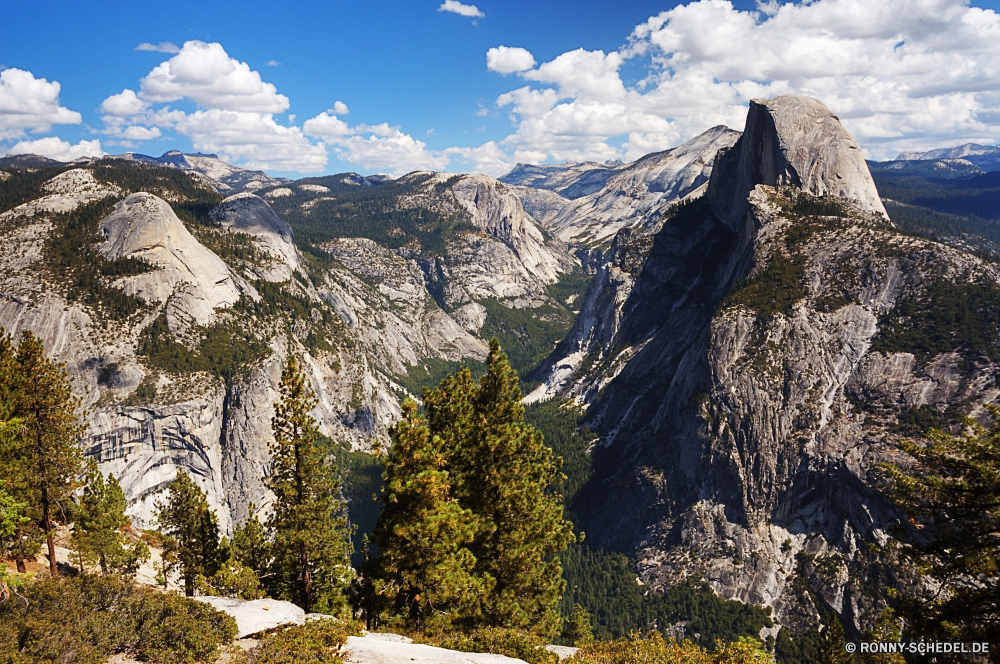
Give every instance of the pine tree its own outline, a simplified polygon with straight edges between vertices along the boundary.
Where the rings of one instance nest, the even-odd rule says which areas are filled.
[[[268,527],[274,535],[272,570],[274,574],[271,585],[278,597],[295,601],[307,612],[338,613],[346,606],[345,592],[351,577],[349,559],[352,549],[344,502],[339,499],[339,482],[337,469],[317,447],[319,433],[316,421],[309,413],[315,408],[316,401],[294,356],[290,356],[282,375],[281,400],[271,421],[276,443],[272,446],[272,466],[269,486],[276,496]]]
[[[894,500],[912,516],[899,534],[902,539],[901,557],[942,587],[942,591],[925,595],[917,593],[901,598],[898,610],[914,633],[931,638],[1000,643],[1000,408],[988,405],[994,424],[989,430],[976,420],[966,419],[966,430],[958,437],[932,428],[926,435],[926,445],[903,441],[900,446],[918,463],[904,470],[891,465],[884,466],[895,481]]]
[[[423,392],[429,430],[439,443],[452,484],[452,493],[462,508],[471,510],[477,521],[477,533],[469,548],[476,560],[476,575],[495,586],[483,610],[483,625],[528,629],[547,636],[557,633],[559,622],[558,605],[564,586],[559,559],[552,556],[575,540],[571,524],[563,518],[562,496],[549,489],[565,479],[559,472],[561,462],[544,443],[543,436],[523,421],[524,409],[517,377],[495,339],[491,341],[486,372],[477,385],[467,368],[443,381],[438,389]]]
[[[81,572],[87,563],[97,563],[104,574],[113,573],[135,575],[140,565],[151,556],[148,548],[142,540],[129,544],[123,533],[130,525],[130,519],[125,515],[126,499],[118,481],[110,474],[106,479],[92,460],[88,468],[87,483],[79,505],[75,511],[73,532],[71,536],[71,543],[81,561]]]
[[[21,465],[22,483],[25,478],[30,486],[30,503],[36,507],[39,528],[44,534],[48,549],[50,572],[53,576],[58,575],[54,538],[57,515],[62,515],[78,485],[77,480],[83,469],[82,453],[78,445],[85,428],[80,422],[75,412],[79,405],[79,400],[73,397],[64,367],[45,359],[43,343],[28,330],[21,334],[17,348],[14,386],[16,397],[16,414],[23,419],[24,434],[15,455]]]
[[[901,639],[902,630],[894,611],[890,608],[886,608],[879,616],[870,633],[863,639],[868,642],[891,643],[898,643]],[[907,664],[903,653],[878,653],[872,654],[859,655],[858,659],[866,664]]]
[[[161,532],[167,536],[164,548],[164,559],[170,563],[164,575],[178,569],[184,581],[186,596],[193,596],[198,576],[211,576],[217,571],[219,562],[219,532],[217,518],[214,511],[210,509],[205,492],[197,486],[187,473],[179,471],[176,478],[167,485],[167,502],[156,501],[156,516]]]
[[[832,613],[827,616],[827,623],[820,636],[820,640],[816,650],[816,661],[820,664],[853,664],[855,658],[846,651],[846,644],[843,627],[838,617]]]
[[[592,643],[594,639],[589,614],[583,606],[577,603],[569,619],[564,627],[563,634],[564,641],[570,645],[578,647]]]
[[[390,452],[383,460],[385,486],[382,511],[373,537],[382,554],[366,566],[365,574],[375,595],[387,602],[390,614],[404,617],[409,626],[424,630],[445,630],[455,621],[470,623],[478,617],[482,600],[492,589],[492,579],[474,575],[476,560],[468,548],[478,529],[477,521],[470,510],[462,508],[450,493],[449,477],[438,439],[432,439],[426,420],[417,417],[417,403],[408,399],[403,404],[404,418],[391,430],[393,444]],[[368,612],[381,603],[369,601]],[[373,615],[369,615],[369,624],[374,627]]]
[[[232,556],[246,567],[252,570],[262,582],[266,579],[273,555],[272,546],[265,526],[258,519],[256,515],[258,510],[254,503],[249,504],[249,515],[246,521],[235,529],[231,544]]]
[[[34,519],[30,518],[31,508],[29,501],[32,490],[26,471],[21,437],[26,433],[22,418],[15,416],[19,400],[16,391],[17,375],[16,352],[10,338],[6,333],[0,332],[0,492],[4,513],[0,520],[0,555],[15,559],[17,572],[22,573],[26,572],[25,559],[34,557],[40,549],[41,538]]]

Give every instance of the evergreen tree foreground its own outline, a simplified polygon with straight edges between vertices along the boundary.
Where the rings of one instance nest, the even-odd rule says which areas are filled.
[[[565,479],[559,471],[561,462],[544,443],[542,435],[525,423],[518,378],[493,338],[484,375],[477,383],[467,368],[445,378],[438,388],[423,390],[424,418],[411,400],[404,405],[404,418],[392,431],[393,446],[384,460],[383,512],[373,536],[379,555],[366,561],[359,603],[371,625],[386,620],[416,629],[433,630],[452,625],[468,630],[486,626],[519,629],[550,637],[559,632],[558,604],[565,584],[556,554],[575,540],[571,524],[563,518],[562,496],[551,489]]]

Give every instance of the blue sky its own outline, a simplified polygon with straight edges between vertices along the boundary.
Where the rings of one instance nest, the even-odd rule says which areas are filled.
[[[286,175],[347,171],[401,173],[417,168],[501,174],[517,161],[553,162],[634,157],[678,144],[717,123],[741,128],[747,99],[797,91],[819,97],[837,113],[873,158],[890,158],[902,149],[922,149],[971,141],[996,143],[1000,134],[1000,25],[996,2],[949,0],[817,0],[806,5],[702,0],[695,2],[439,2],[218,3],[26,2],[7,0],[0,53],[0,153],[34,151],[56,157],[134,151],[157,155],[169,149],[215,151],[234,163]],[[140,44],[161,45],[164,50],[136,50]]]

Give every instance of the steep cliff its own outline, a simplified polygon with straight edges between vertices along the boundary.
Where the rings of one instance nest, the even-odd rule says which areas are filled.
[[[657,588],[692,574],[702,574],[721,596],[773,607],[780,622],[795,629],[825,604],[860,630],[871,623],[879,596],[870,589],[902,582],[883,547],[900,515],[886,500],[879,485],[878,464],[899,458],[898,437],[921,434],[920,426],[952,426],[959,412],[977,414],[1000,394],[993,381],[1000,355],[998,268],[939,243],[900,234],[887,219],[857,146],[828,109],[815,99],[789,96],[751,103],[744,135],[717,158],[707,195],[675,209],[652,234],[629,228],[616,235],[608,262],[594,280],[574,328],[546,364],[545,382],[528,401],[564,395],[587,407],[588,423],[603,435],[592,452],[594,474],[575,504],[590,545],[635,554],[641,580]]]
[[[732,146],[741,133],[718,125],[674,149],[648,155],[620,169],[597,191],[577,199],[562,208],[546,225],[547,230],[566,242],[591,246],[607,245],[619,230],[639,226],[649,229],[658,222],[663,208],[669,203],[702,194],[711,173],[716,154]]]
[[[457,364],[485,360],[490,321],[517,307],[557,307],[562,332],[569,328],[569,312],[550,297],[547,288],[578,265],[560,242],[545,235],[507,187],[488,177],[416,174],[395,185],[390,211],[368,210],[337,227],[342,233],[328,240],[300,224],[312,241],[302,242],[266,199],[309,214],[321,213],[336,193],[362,190],[374,192],[362,205],[379,200],[385,180],[349,174],[268,189],[265,198],[245,192],[222,199],[189,165],[213,166],[210,157],[195,156],[174,169],[143,159],[104,159],[75,169],[56,164],[35,173],[20,205],[0,212],[0,229],[6,249],[0,251],[0,326],[14,335],[27,328],[42,337],[49,355],[64,363],[87,412],[86,454],[120,479],[136,524],[150,527],[156,499],[178,470],[189,472],[206,491],[225,531],[246,518],[249,502],[267,509],[270,499],[264,480],[269,466],[270,422],[279,393],[280,372],[289,351],[300,356],[319,403],[314,414],[324,435],[358,450],[386,444],[402,398]],[[415,239],[388,248],[364,236],[367,228],[403,216],[411,220]]]

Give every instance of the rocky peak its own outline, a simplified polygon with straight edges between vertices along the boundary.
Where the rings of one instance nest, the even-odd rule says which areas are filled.
[[[99,232],[106,240],[97,246],[98,252],[109,259],[132,258],[144,260],[160,269],[120,279],[116,284],[128,293],[137,295],[149,302],[167,303],[166,315],[171,331],[185,330],[192,322],[198,325],[208,325],[213,321],[215,309],[232,306],[240,296],[237,280],[223,261],[194,237],[177,217],[168,203],[152,194],[139,192],[129,196],[116,205],[112,213],[100,223]]]
[[[243,192],[229,197],[211,211],[210,217],[228,230],[252,236],[255,246],[273,259],[271,264],[258,269],[259,276],[268,281],[276,282],[287,281],[301,264],[301,257],[295,246],[293,232],[289,225],[278,217],[267,202],[252,193]]]
[[[751,100],[744,134],[731,149],[719,152],[708,186],[708,198],[715,212],[733,229],[741,225],[748,208],[747,197],[756,185],[780,186],[792,185],[814,196],[835,196],[851,200],[860,210],[887,216],[859,145],[841,124],[838,117],[819,100],[801,95],[782,95],[771,100]]]
[[[563,241],[591,246],[609,243],[617,232],[624,228],[640,226],[651,230],[662,218],[660,212],[666,204],[688,197],[696,197],[702,194],[709,179],[716,154],[734,145],[741,134],[724,126],[716,126],[672,149],[648,155],[620,169],[597,191],[582,197],[565,206],[547,225],[547,229]]]

